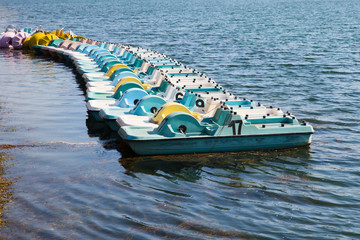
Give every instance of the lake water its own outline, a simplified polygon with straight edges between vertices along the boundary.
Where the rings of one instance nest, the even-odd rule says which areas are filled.
[[[316,131],[311,146],[279,151],[140,157],[124,157],[125,150],[114,134],[88,118],[81,80],[70,67],[62,63],[18,51],[0,50],[0,238],[5,239],[360,239],[360,120],[360,4],[357,0],[339,1],[274,0],[176,1],[123,1],[47,0],[14,2],[9,0],[1,0],[0,5],[0,30],[11,24],[21,27],[35,27],[40,25],[49,31],[64,27],[89,38],[144,47],[161,52],[206,74],[238,96],[245,97],[289,111],[312,125]]]

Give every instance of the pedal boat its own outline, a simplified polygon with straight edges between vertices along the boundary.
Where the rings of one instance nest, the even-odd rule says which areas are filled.
[[[121,137],[131,148],[138,155],[177,154],[188,153],[243,151],[290,148],[309,145],[311,142],[311,137],[314,132],[313,128],[305,123],[300,123],[294,116],[288,115],[270,117],[254,118],[244,117],[233,111],[222,108],[218,108],[214,116],[210,118],[205,118],[200,122],[189,113],[181,112],[174,112],[167,115],[157,126],[122,126],[118,132]]]

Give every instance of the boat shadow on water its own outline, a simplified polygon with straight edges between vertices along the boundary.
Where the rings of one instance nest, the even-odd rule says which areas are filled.
[[[268,167],[274,166],[278,163],[281,163],[286,169],[290,164],[292,169],[298,165],[304,166],[307,165],[307,160],[311,159],[310,147],[306,146],[297,148],[267,151],[228,152],[226,153],[200,153],[190,154],[168,155],[140,156],[135,155],[131,156],[126,155],[119,159],[119,163],[127,170],[134,173],[143,173],[157,175],[159,170],[176,177],[181,176],[182,180],[193,181],[197,180],[201,178],[202,169],[206,168],[213,169],[221,169],[230,172],[245,172],[247,167],[248,166],[257,167],[255,166]]]

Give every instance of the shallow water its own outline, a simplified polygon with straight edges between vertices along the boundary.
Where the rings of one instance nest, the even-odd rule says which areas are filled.
[[[12,23],[20,27],[34,27],[39,25],[51,30],[64,26],[68,27],[77,34],[96,39],[150,48],[166,54],[208,75],[235,94],[281,108],[312,124],[316,132],[310,147],[291,149],[282,151],[140,157],[123,157],[126,151],[118,140],[104,127],[88,119],[81,80],[70,67],[63,63],[17,51],[0,50],[0,172],[1,194],[0,208],[1,238],[8,239],[278,239],[360,239],[359,163],[360,57],[360,5],[355,1],[302,1],[277,0],[206,2],[196,0],[188,1],[81,1],[25,1],[20,5],[12,5],[12,1],[4,0],[0,2],[0,29]]]

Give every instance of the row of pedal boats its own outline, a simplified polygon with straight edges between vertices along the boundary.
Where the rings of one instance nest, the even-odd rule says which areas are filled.
[[[85,39],[84,37],[75,35],[72,31],[66,32],[65,33],[64,29],[59,30],[59,29],[49,33],[42,30],[42,27],[40,26],[34,29],[30,28],[26,28],[18,29],[13,25],[9,25],[4,32],[0,33],[0,48],[3,48],[19,50],[32,50],[32,45],[47,45],[53,40],[60,39],[56,41],[65,40],[71,40],[76,41],[81,39]]]
[[[311,125],[297,119],[293,114],[283,112],[280,108],[264,105],[249,99],[239,97],[229,92],[209,77],[163,54],[147,49],[125,45],[96,41],[83,38],[74,40],[53,39],[46,45],[39,44],[31,46],[35,52],[67,61],[73,65],[86,83],[86,106],[88,111],[97,121],[104,122],[114,131],[116,131],[123,140],[136,154],[145,155],[240,151],[290,148],[309,145],[314,131]]]

